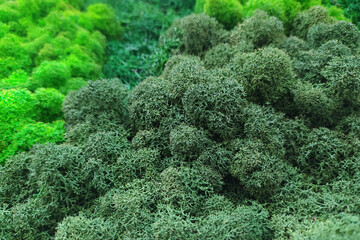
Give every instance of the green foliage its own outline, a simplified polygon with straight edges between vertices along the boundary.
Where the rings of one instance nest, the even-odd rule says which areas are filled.
[[[13,118],[11,114],[4,121],[2,128],[13,129],[5,132],[0,138],[1,144],[0,150],[1,154],[0,161],[4,161],[3,151],[10,145],[14,146],[11,151],[7,151],[6,155],[21,150],[29,149],[29,143],[36,143],[31,139],[35,139],[42,143],[52,140],[61,141],[63,130],[59,129],[57,122],[54,127],[51,122],[62,118],[61,105],[64,97],[54,89],[58,89],[65,95],[71,90],[76,90],[84,85],[85,80],[101,77],[101,70],[104,60],[106,40],[104,34],[111,36],[118,34],[117,27],[121,25],[115,18],[114,13],[105,5],[97,5],[90,7],[88,13],[83,13],[79,9],[83,8],[84,1],[52,0],[41,1],[37,0],[20,0],[16,1],[0,1],[0,8],[1,28],[0,33],[0,90],[27,88],[34,92],[31,98],[26,98],[32,109],[27,115],[23,115],[19,107],[19,118]],[[23,147],[18,137],[24,136],[25,130],[30,136],[24,137]],[[102,28],[100,24],[104,24],[111,29]],[[10,138],[17,138],[16,142],[11,142]],[[1,106],[8,103],[2,102]],[[2,97],[1,101],[7,101]],[[53,131],[54,136],[50,137]],[[41,122],[50,123],[48,125]],[[14,135],[9,135],[10,131]]]
[[[32,123],[31,122],[23,126],[12,136],[8,146],[2,153],[2,159],[4,160],[8,157],[14,155],[19,152],[27,151],[35,144],[47,143],[49,142],[56,143],[60,143],[64,142],[64,121],[55,121],[51,123],[44,123],[40,122]]]
[[[171,95],[170,96],[173,100],[181,101],[181,99],[185,94],[188,87],[193,84],[203,83],[207,81],[208,75],[203,64],[199,58],[194,58],[190,57],[185,59],[172,68],[169,75],[168,79],[169,91]]]
[[[310,28],[315,25],[322,23],[328,23],[331,21],[329,18],[327,9],[321,6],[316,6],[304,11],[299,13],[294,20],[293,26],[293,30],[292,34],[293,34],[303,39],[306,39],[307,34]]]
[[[311,82],[315,84],[319,84],[324,83],[327,81],[322,72],[326,67],[334,58],[338,57],[342,57],[351,56],[351,49],[344,45],[338,40],[331,40],[321,45],[317,50],[304,51],[300,51],[295,57],[292,62],[293,67],[296,75],[302,79]]]
[[[149,65],[143,65],[137,77],[124,73],[130,79],[140,80],[151,72],[164,70],[160,76],[148,77],[130,92],[131,84],[121,79],[90,81],[77,92],[70,92],[63,107],[66,124],[66,143],[59,145],[49,144],[37,145],[26,152],[34,142],[63,141],[61,115],[60,107],[63,97],[56,89],[34,88],[34,92],[19,88],[33,81],[32,67],[40,68],[46,62],[61,64],[69,69],[70,75],[59,89],[63,94],[83,85],[86,78],[98,77],[103,63],[104,35],[92,30],[95,25],[66,2],[48,7],[57,11],[37,10],[38,0],[21,3],[34,12],[25,14],[27,19],[9,28],[20,34],[13,47],[24,46],[31,51],[25,54],[32,62],[28,71],[20,70],[5,77],[1,82],[5,89],[0,92],[1,122],[1,152],[11,155],[0,169],[0,222],[0,238],[17,239],[268,239],[297,239],[356,236],[360,206],[359,161],[360,151],[357,76],[357,30],[347,23],[327,17],[328,22],[309,24],[309,37],[285,36],[284,27],[288,30],[289,25],[268,13],[259,11],[232,31],[224,30],[216,20],[205,15],[191,15],[176,22],[168,32],[170,38],[160,38],[160,43],[154,43],[164,22],[154,20],[155,29],[151,30],[147,24],[124,35],[126,42],[118,45],[119,54],[129,48],[131,53],[123,58],[134,56],[130,68],[151,59]],[[144,18],[134,23],[127,21],[125,29],[144,23],[152,8],[145,9],[151,5],[124,0],[111,2],[119,20],[135,18],[131,15],[144,11]],[[46,31],[32,25],[35,20],[47,27]],[[318,1],[305,1],[301,7],[305,9]],[[159,52],[152,55],[151,48],[164,44]],[[174,17],[170,9],[169,14],[154,12],[156,16]],[[31,39],[32,44],[22,44],[21,38]],[[150,44],[149,48],[130,50],[135,46],[144,46]],[[140,43],[129,44],[139,36]],[[4,45],[5,52],[16,53]],[[179,49],[170,50],[177,44],[182,44]],[[164,65],[164,61],[173,54],[172,58]],[[320,31],[330,35],[321,36]],[[33,29],[26,35],[26,29]],[[153,66],[149,71],[143,69]]]
[[[102,218],[88,218],[83,215],[68,217],[63,220],[57,227],[57,231],[55,237],[56,240],[63,240],[71,238],[76,239],[93,240],[98,239],[105,240],[116,239],[116,229],[113,223]]]
[[[279,44],[279,48],[284,51],[292,58],[295,58],[302,54],[301,53],[302,51],[306,51],[310,50],[310,47],[307,42],[295,36],[291,36],[291,37],[285,39]]]
[[[309,134],[305,143],[301,149],[301,153],[297,161],[298,165],[303,171],[308,173],[313,176],[315,182],[324,183],[328,182],[333,179],[337,177],[342,166],[342,163],[349,153],[348,148],[349,147],[346,142],[337,136],[337,133],[330,130],[326,128],[319,128],[314,130]]]
[[[264,200],[269,196],[278,190],[281,184],[286,178],[285,164],[281,162],[281,160],[267,151],[265,146],[259,141],[253,140],[252,139],[244,142],[236,140],[234,148],[237,150],[233,154],[233,159],[230,165],[230,173],[239,180],[240,183],[243,187],[250,195],[262,200]]]
[[[307,83],[298,83],[295,89],[293,89],[295,106],[300,115],[307,118],[310,122],[312,127],[325,126],[331,126],[332,122],[332,115],[336,108],[336,104],[332,98],[330,98],[323,87],[318,85],[314,85]]]
[[[182,42],[181,51],[187,54],[198,55],[202,55],[204,52],[217,44],[221,37],[222,31],[222,27],[215,19],[208,16],[204,14],[192,14],[174,22],[172,26],[167,32],[167,36],[171,38],[180,37]]]
[[[309,29],[307,37],[309,42],[315,47],[318,47],[323,44],[330,40],[338,40],[349,48],[354,51],[359,47],[360,35],[359,31],[356,26],[351,23],[343,21],[341,21],[331,24],[321,24],[315,25]]]
[[[81,174],[75,165],[83,161],[79,156],[74,148],[67,146],[63,146],[45,145],[40,148],[40,144],[37,149],[33,149],[31,153],[21,155],[16,158],[10,159],[2,169],[2,178],[11,184],[2,188],[1,195],[1,199],[8,200],[15,204],[12,198],[18,198],[18,195],[3,195],[8,190],[19,189],[19,195],[29,198],[28,201],[14,205],[12,208],[16,221],[12,223],[11,230],[21,238],[31,237],[31,239],[36,239],[42,235],[49,236],[54,232],[54,228],[57,221],[64,217],[69,209],[70,203],[74,203],[76,199],[80,200],[81,191],[79,191],[82,187],[78,184],[80,180],[79,175]],[[21,181],[16,181],[18,173],[13,171],[15,167],[11,165],[20,165],[26,174],[21,177]]]
[[[254,12],[257,9],[264,11],[270,15],[270,16],[274,16],[280,19],[284,24],[286,29],[289,29],[293,20],[301,8],[301,3],[300,3],[295,0],[250,0],[245,3],[244,10],[243,10],[247,17],[252,16]]]
[[[268,214],[266,210],[260,205],[254,203],[250,206],[239,206],[230,212],[226,211],[220,211],[216,213],[208,215],[202,222],[202,225],[199,231],[203,233],[203,238],[206,239],[213,237],[219,239],[227,239],[225,238],[234,239],[272,239],[272,235],[268,219]]]
[[[267,107],[254,104],[249,104],[244,110],[245,117],[244,132],[246,138],[254,141],[257,139],[264,143],[266,149],[272,154],[280,158],[284,158],[285,152],[284,146],[286,141],[285,136],[285,130],[290,130],[290,128],[283,123],[284,117],[282,113],[275,112],[274,109]]]
[[[345,16],[351,19],[353,23],[359,26],[360,18],[359,10],[360,8],[360,3],[355,0],[339,0],[338,3],[345,11]]]
[[[204,12],[204,8],[206,1],[207,0],[196,0],[196,3],[194,8],[194,12],[197,13],[202,13]]]
[[[34,71],[30,86],[31,89],[35,89],[40,87],[49,88],[55,88],[57,89],[65,85],[67,80],[70,78],[71,74],[69,68],[65,65],[61,63],[57,62],[53,61],[55,62],[44,62]]]
[[[243,88],[240,84],[227,78],[226,80],[209,83],[203,84],[205,83],[196,84],[188,88],[183,98],[184,107],[186,114],[194,125],[209,130],[212,135],[224,139],[229,139],[233,138],[240,133],[242,128],[241,124],[245,121],[242,113],[243,108],[246,104],[245,95]]]
[[[164,197],[164,202],[171,205],[177,209],[182,209],[186,213],[196,214],[204,199],[213,194],[219,192],[222,188],[223,183],[222,178],[219,174],[208,167],[201,165],[199,165],[191,168],[189,167],[170,167],[166,169],[160,174],[161,184],[161,191]]]
[[[135,129],[139,130],[146,129],[159,126],[160,121],[166,116],[170,108],[166,83],[159,78],[148,78],[148,79],[139,84],[132,92],[130,98],[131,105],[129,107],[130,118],[132,123],[134,124]]]
[[[316,240],[329,239],[337,239],[341,240],[350,239],[356,239],[360,237],[359,227],[360,223],[360,220],[358,216],[349,214],[340,214],[335,216],[331,216],[328,220],[322,221],[317,221],[310,229],[303,233],[298,233],[298,239],[312,239]]]
[[[172,49],[177,48],[179,44],[179,39],[169,39],[165,38],[163,33],[171,24],[179,14],[168,8],[162,9],[162,5],[169,5],[187,8],[186,5],[190,4],[190,1],[176,1],[150,0],[146,1],[126,0],[116,1],[112,0],[100,1],[106,3],[113,8],[117,19],[124,23],[124,34],[121,40],[108,41],[106,53],[108,57],[104,66],[103,71],[105,78],[118,78],[132,88],[148,76],[156,76],[160,75],[166,61],[172,54]],[[98,0],[94,1],[86,1],[89,3],[98,3]],[[184,10],[179,9],[182,15]]]
[[[243,40],[251,42],[255,48],[261,48],[273,43],[275,44],[281,41],[284,37],[284,29],[283,24],[277,17],[269,16],[266,12],[258,10],[254,12],[254,15],[250,18],[246,19],[243,23],[234,29],[231,34],[231,43],[236,44]]]
[[[358,105],[360,102],[360,89],[359,80],[360,76],[358,75],[360,67],[360,62],[358,57],[352,56],[346,56],[341,58],[334,58],[322,72],[323,75],[327,81],[327,84],[332,94],[334,95],[346,105]]]
[[[347,134],[353,137],[355,137],[359,136],[360,130],[360,120],[359,116],[355,115],[350,115],[344,119],[338,124],[337,129],[338,130],[345,134]]]
[[[183,158],[189,160],[193,160],[197,158],[202,151],[211,145],[211,141],[207,138],[206,133],[202,131],[195,128],[184,125],[181,125],[173,130],[170,134],[170,148],[172,155],[179,158]]]
[[[52,121],[56,120],[62,115],[61,111],[61,107],[63,96],[55,90],[49,89],[40,89],[34,93],[32,93],[24,89],[12,90],[4,90],[0,92],[0,104],[2,111],[0,115],[1,122],[0,127],[2,133],[0,137],[0,152],[0,162],[3,162],[9,156],[18,152],[27,150],[35,143],[43,143],[51,141],[58,142],[62,142],[64,132],[63,127],[64,123],[62,121],[52,122]],[[48,122],[49,123],[35,122],[39,120]]]
[[[195,4],[195,0],[185,0],[181,1],[171,0],[148,0],[158,5],[163,9],[174,9],[178,11],[183,10],[192,10]]]
[[[282,51],[278,49],[269,47],[260,50],[255,53],[255,55],[249,56],[245,61],[243,68],[243,75],[245,79],[244,84],[244,88],[248,95],[249,100],[262,104],[270,103],[276,105],[280,101],[282,101],[292,87],[293,83],[293,75],[291,67],[290,58]]]
[[[117,20],[116,20],[114,12],[108,8],[108,6],[104,4],[95,4],[88,7],[87,10],[86,14],[89,19],[93,25],[95,29],[100,31],[110,39],[114,39],[119,38],[123,34],[123,30],[119,21]]]
[[[217,19],[217,21],[224,25],[226,29],[230,29],[237,25],[242,19],[242,7],[238,0],[206,0],[204,7],[204,12],[211,17],[213,17]]]
[[[242,41],[237,44],[235,48],[227,43],[224,44],[220,44],[212,48],[208,51],[206,53],[204,60],[205,67],[208,69],[218,68],[222,68],[229,63],[230,60],[237,54],[243,53],[250,52],[253,50],[253,46],[249,42],[243,41]]]
[[[90,121],[95,126],[106,122],[121,123],[125,123],[127,118],[127,98],[128,90],[124,85],[123,86],[118,79],[111,80],[89,81],[87,85],[82,88],[78,91],[71,92],[66,99],[63,106],[64,117],[69,128],[74,127],[75,125]]]

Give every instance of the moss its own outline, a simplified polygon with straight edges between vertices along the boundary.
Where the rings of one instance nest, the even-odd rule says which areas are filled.
[[[236,0],[227,0],[223,1],[219,0],[206,0],[204,7],[204,12],[208,15],[217,19],[220,23],[224,25],[226,29],[230,29],[237,25],[242,19],[242,5]]]
[[[245,91],[249,100],[259,104],[271,103],[276,105],[280,100],[286,96],[289,90],[294,85],[294,77],[291,66],[290,59],[283,51],[278,49],[269,47],[260,50],[253,55],[248,57],[245,61],[243,68],[243,74],[245,79],[244,86]]]
[[[169,99],[169,95],[168,86],[166,82],[161,79],[155,78],[148,78],[138,85],[132,92],[130,98],[130,103],[131,103],[129,107],[130,119],[133,123],[133,127],[137,130],[151,129],[151,128],[159,126],[161,120],[166,117],[170,109]]]
[[[300,115],[309,119],[312,127],[329,126],[333,124],[332,114],[333,114],[337,105],[334,101],[328,94],[325,88],[321,86],[315,85],[308,83],[299,83],[294,90],[294,99],[295,105]]]
[[[93,240],[97,239],[101,239],[108,240],[116,238],[116,228],[112,222],[108,220],[101,218],[88,218],[81,214],[81,215],[77,216],[67,217],[57,226],[57,230],[55,236],[55,240],[60,240],[72,238],[88,240],[93,239]]]
[[[293,30],[292,34],[293,34],[305,40],[307,36],[307,34],[310,28],[315,25],[322,23],[328,23],[331,21],[328,15],[328,11],[324,7],[320,6],[314,6],[307,10],[299,13],[294,20],[293,26]]]
[[[182,42],[182,51],[187,54],[199,55],[203,55],[203,52],[217,44],[221,37],[222,31],[222,27],[215,19],[208,16],[204,14],[193,14],[181,19],[174,22],[171,28],[167,32],[168,37],[175,37],[179,34]]]
[[[54,62],[44,62],[35,70],[33,74],[32,79],[30,82],[30,88],[32,89],[41,88],[39,87],[48,88],[59,88],[65,85],[68,79],[69,79],[71,75],[69,68],[65,65],[59,62],[58,62],[52,61]]]
[[[89,6],[86,13],[88,17],[96,29],[102,32],[110,39],[117,39],[121,37],[123,33],[123,30],[120,22],[115,18],[115,13],[111,10],[110,10],[108,6],[104,4],[98,3],[99,4],[94,4]]]
[[[237,27],[232,30],[231,35],[231,40],[232,44],[236,44],[243,40],[253,43],[254,47],[257,48],[268,46],[269,44],[281,42],[285,35],[284,30],[283,23],[277,18],[269,15],[263,11],[257,10],[252,17],[247,19],[241,24]]]
[[[281,184],[286,178],[285,164],[281,162],[281,160],[267,151],[265,145],[259,141],[251,139],[247,141],[236,141],[234,155],[230,167],[230,171],[231,175],[237,178],[243,187],[250,195],[255,197],[260,200],[264,200],[278,190]]]
[[[325,68],[322,72],[322,76],[323,75],[327,81],[327,85],[334,96],[339,99],[346,105],[358,105],[360,102],[360,97],[359,93],[360,89],[359,80],[360,76],[358,75],[360,64],[360,62],[358,58],[354,56],[345,56],[341,58],[334,58]]]
[[[230,139],[241,133],[242,125],[244,121],[242,110],[246,104],[245,93],[242,86],[238,83],[229,79],[222,81],[217,81],[209,83],[197,84],[190,87],[185,94],[183,98],[183,103],[185,111],[191,122],[197,126],[205,129],[209,129],[209,131],[215,138],[226,139]]]
[[[318,47],[323,44],[330,40],[337,40],[339,41],[348,47],[353,51],[357,49],[360,43],[360,33],[354,24],[347,22],[343,21],[339,21],[332,24],[326,24],[322,23],[322,24],[315,25],[309,29],[307,37],[309,42],[315,47]]]
[[[107,80],[91,81],[79,91],[70,93],[65,100],[63,108],[65,119],[69,128],[81,123],[89,121],[94,123],[93,124],[110,121],[121,124],[126,123],[128,115],[127,110],[127,101],[128,89],[116,79],[112,80]]]
[[[193,160],[197,158],[201,152],[211,145],[211,141],[207,137],[205,132],[191,126],[181,125],[174,129],[170,134],[170,149],[173,155],[174,156],[180,158],[184,158],[184,160]]]
[[[298,159],[297,158],[297,163],[301,170],[309,174],[314,177],[313,181],[319,183],[326,183],[334,179],[338,176],[340,170],[343,162],[347,154],[349,154],[348,147],[345,141],[340,138],[337,133],[326,128],[319,128],[317,129],[313,129],[305,143],[301,149],[301,153]]]

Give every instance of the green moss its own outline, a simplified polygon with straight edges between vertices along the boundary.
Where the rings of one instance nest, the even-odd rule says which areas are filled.
[[[243,75],[245,79],[244,86],[245,91],[249,100],[259,104],[265,104],[267,103],[276,104],[287,95],[294,83],[294,78],[289,57],[281,50],[269,47],[260,50],[253,55],[248,57],[245,61],[243,68]]]
[[[88,7],[86,12],[87,16],[90,20],[94,26],[94,28],[100,31],[106,35],[109,39],[116,39],[121,37],[123,33],[123,30],[121,24],[115,17],[115,15],[113,11],[111,11],[107,5],[98,3],[100,4],[95,4]]]
[[[282,22],[277,18],[269,15],[265,12],[260,10],[255,11],[253,16],[247,19],[241,24],[237,27],[232,30],[230,39],[233,44],[236,44],[243,40],[251,42],[255,48],[259,48],[264,47],[270,44],[275,43],[281,42],[284,37],[284,27]]]
[[[293,34],[303,39],[306,39],[307,34],[310,28],[315,25],[322,23],[328,23],[331,21],[328,15],[328,11],[324,7],[320,6],[316,6],[304,11],[299,13],[294,20],[293,26],[293,30],[292,34]]]
[[[237,25],[242,19],[242,6],[238,1],[238,0],[206,0],[204,7],[204,12],[208,15],[217,19],[220,23],[224,25],[226,29],[230,29]]]
[[[215,19],[208,16],[204,14],[193,14],[178,20],[174,22],[171,28],[167,32],[168,37],[180,37],[183,45],[181,50],[187,54],[202,55],[204,51],[212,47],[218,43],[221,37],[222,31],[222,27]]]
[[[182,100],[186,114],[194,125],[205,129],[209,129],[209,131],[215,138],[230,139],[241,133],[242,125],[244,123],[244,119],[242,111],[246,104],[244,88],[238,83],[229,79],[222,81],[196,84],[190,87],[186,92]]]
[[[83,215],[75,216],[65,218],[57,227],[55,238],[57,240],[62,240],[72,238],[88,240],[94,240],[99,239],[110,240],[116,238],[116,228],[113,222],[102,218],[88,218]]]

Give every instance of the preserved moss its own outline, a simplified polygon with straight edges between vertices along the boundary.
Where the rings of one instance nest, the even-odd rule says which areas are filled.
[[[230,39],[233,44],[239,43],[241,40],[249,41],[257,48],[263,47],[280,42],[285,36],[283,23],[277,18],[269,15],[265,11],[256,10],[253,16],[247,19],[241,24],[237,27],[232,30]]]
[[[259,104],[264,104],[268,103],[276,105],[280,101],[288,94],[289,90],[294,85],[294,77],[291,66],[290,59],[283,51],[276,48],[269,47],[257,51],[254,55],[250,55],[245,61],[243,67],[243,74],[245,79],[244,86],[245,91],[249,100]]]
[[[222,31],[222,27],[215,19],[208,16],[204,14],[193,14],[181,19],[174,22],[172,27],[168,30],[167,35],[170,37],[174,37],[179,35],[182,42],[182,51],[187,54],[199,55],[203,55],[204,52],[217,44],[221,38]]]

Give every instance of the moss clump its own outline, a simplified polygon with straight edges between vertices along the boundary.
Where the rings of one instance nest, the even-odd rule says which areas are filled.
[[[222,28],[220,24],[214,19],[204,14],[193,14],[178,20],[174,22],[172,27],[168,30],[167,35],[170,37],[174,37],[179,35],[183,44],[181,49],[185,54],[201,55],[208,49],[215,45],[219,42],[221,38]]]
[[[230,29],[237,25],[242,19],[242,7],[240,3],[236,0],[227,0],[223,1],[219,0],[206,0],[204,7],[204,12],[208,15],[217,19],[220,23],[224,25],[226,29]]]
[[[281,160],[267,151],[263,143],[259,141],[249,139],[249,141],[235,141],[235,150],[232,161],[230,165],[230,171],[231,175],[237,178],[246,191],[248,191],[250,195],[263,200],[278,190],[280,186],[286,177],[285,164],[281,162]]]
[[[264,104],[268,102],[275,105],[285,97],[294,83],[294,78],[289,57],[281,50],[269,47],[258,51],[252,56],[245,60],[243,67],[243,74],[245,79],[244,84],[244,88],[248,95],[249,100],[253,101],[260,104]]]
[[[308,31],[313,26],[322,23],[328,23],[331,21],[329,17],[328,12],[325,7],[319,6],[314,6],[307,10],[299,13],[295,19],[294,20],[293,26],[294,28],[292,34],[293,34],[303,39],[306,39]]]
[[[209,130],[212,135],[223,139],[230,139],[241,133],[243,121],[244,123],[242,110],[246,104],[245,94],[242,86],[238,83],[227,78],[225,81],[217,81],[209,83],[195,84],[188,89],[183,98],[184,107],[186,114],[194,125],[204,128]]]
[[[270,44],[280,42],[285,36],[283,24],[277,17],[269,16],[266,12],[257,10],[252,17],[247,19],[241,24],[232,31],[230,40],[234,44],[238,43],[243,40],[251,42],[255,47],[255,48],[259,48],[267,46]]]

